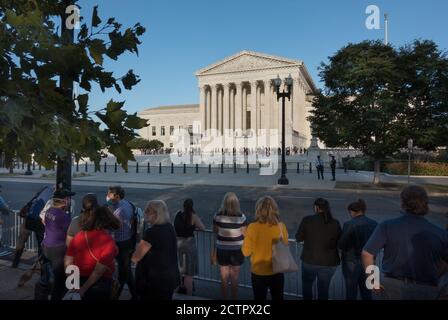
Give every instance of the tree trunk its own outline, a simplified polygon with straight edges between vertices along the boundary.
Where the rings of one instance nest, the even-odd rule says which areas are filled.
[[[373,183],[376,185],[380,183],[380,160],[376,159],[374,161],[374,176]]]
[[[9,173],[12,174],[14,173],[13,165],[11,164],[9,168]]]

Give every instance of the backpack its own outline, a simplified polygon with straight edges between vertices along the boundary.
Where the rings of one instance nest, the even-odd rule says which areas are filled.
[[[19,216],[23,218],[27,217],[30,213],[30,211],[35,201],[46,188],[46,186],[45,186],[33,196],[33,198],[24,205],[19,212]]]

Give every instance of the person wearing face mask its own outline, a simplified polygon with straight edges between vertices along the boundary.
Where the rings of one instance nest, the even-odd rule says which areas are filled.
[[[346,295],[346,300],[357,300],[358,287],[363,300],[371,300],[372,296],[371,291],[366,288],[366,275],[362,264],[361,257],[362,250],[375,229],[378,223],[365,215],[366,209],[366,205],[364,200],[360,199],[350,204],[347,208],[352,219],[344,224],[342,233],[338,243],[338,246],[342,253],[342,271],[345,279]]]
[[[65,211],[66,208],[69,202],[69,197],[75,195],[75,193],[65,190],[56,190],[53,195],[51,207],[47,210],[43,221],[45,228],[44,238],[42,244],[42,250],[45,257],[49,262],[54,278],[53,286],[50,293],[52,300],[61,300],[65,292],[65,281],[64,258],[66,250],[66,239],[67,231],[71,221],[70,214]]]
[[[123,188],[118,186],[109,187],[106,199],[107,205],[121,224],[119,229],[115,230],[112,234],[118,248],[118,254],[116,257],[118,268],[118,279],[120,287],[114,300],[120,297],[124,285],[127,284],[130,293],[133,300],[137,298],[135,287],[134,277],[132,273],[131,264],[131,258],[135,248],[133,240],[134,230],[134,209],[130,202],[124,199],[125,197],[125,192]]]

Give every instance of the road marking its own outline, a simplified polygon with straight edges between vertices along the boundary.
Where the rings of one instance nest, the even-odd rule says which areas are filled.
[[[283,198],[300,199],[316,199],[316,197],[297,196],[275,196],[278,198]],[[332,201],[346,201],[346,199],[332,198],[326,198],[327,200]]]

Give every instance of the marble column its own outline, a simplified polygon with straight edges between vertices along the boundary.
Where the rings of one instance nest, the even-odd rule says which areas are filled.
[[[218,108],[217,104],[218,100],[217,96],[218,86],[216,85],[212,85],[211,88],[211,124],[210,128],[213,129],[217,129],[218,112]]]
[[[257,101],[257,132],[262,128],[261,124],[261,120],[262,102],[262,87],[259,82],[258,90]]]
[[[285,104],[285,109],[286,107],[285,114],[285,118],[286,124],[290,123],[289,124],[291,127],[292,116],[292,94],[290,99],[286,99]],[[287,88],[285,85],[285,90],[287,90]],[[292,88],[291,89],[292,91]]]
[[[217,102],[218,110],[218,114],[217,125],[218,133],[219,131],[222,135],[223,129],[223,87],[221,86],[219,86],[218,91],[218,104]]]
[[[242,92],[242,129],[243,131],[247,130],[247,88],[244,86],[243,85]]]
[[[201,127],[201,133],[205,132],[206,128],[207,111],[206,108],[206,88],[203,86],[202,86],[198,89],[200,89],[200,107]]]
[[[271,104],[272,91],[271,84],[271,80],[265,80],[264,83],[265,88],[264,107],[265,107],[263,117],[264,115],[264,128],[269,129],[271,129],[271,119],[272,115]]]
[[[301,134],[303,134],[302,129],[299,122],[306,121],[301,115],[301,96],[300,79],[298,78],[294,78],[293,91],[292,109],[293,128],[299,132]]]
[[[244,127],[242,127],[242,122],[243,118],[242,113],[243,107],[242,103],[243,99],[243,94],[242,83],[236,83],[235,92],[235,130],[240,130]]]
[[[250,101],[251,109],[251,117],[250,121],[251,125],[251,131],[252,129],[255,133],[256,135],[257,130],[257,109],[258,111],[257,104],[257,81],[253,81],[255,82],[251,82],[251,103]]]
[[[235,118],[235,108],[234,110],[235,104],[234,106],[235,100],[235,89],[232,85],[232,87],[229,87],[229,129],[234,130]]]
[[[211,127],[212,120],[211,116],[212,110],[211,105],[212,103],[211,88],[212,87],[208,86],[207,95],[207,129],[209,130]]]
[[[223,132],[224,135],[225,131],[225,130],[230,129],[230,91],[230,85],[231,84],[227,83],[223,85]]]

